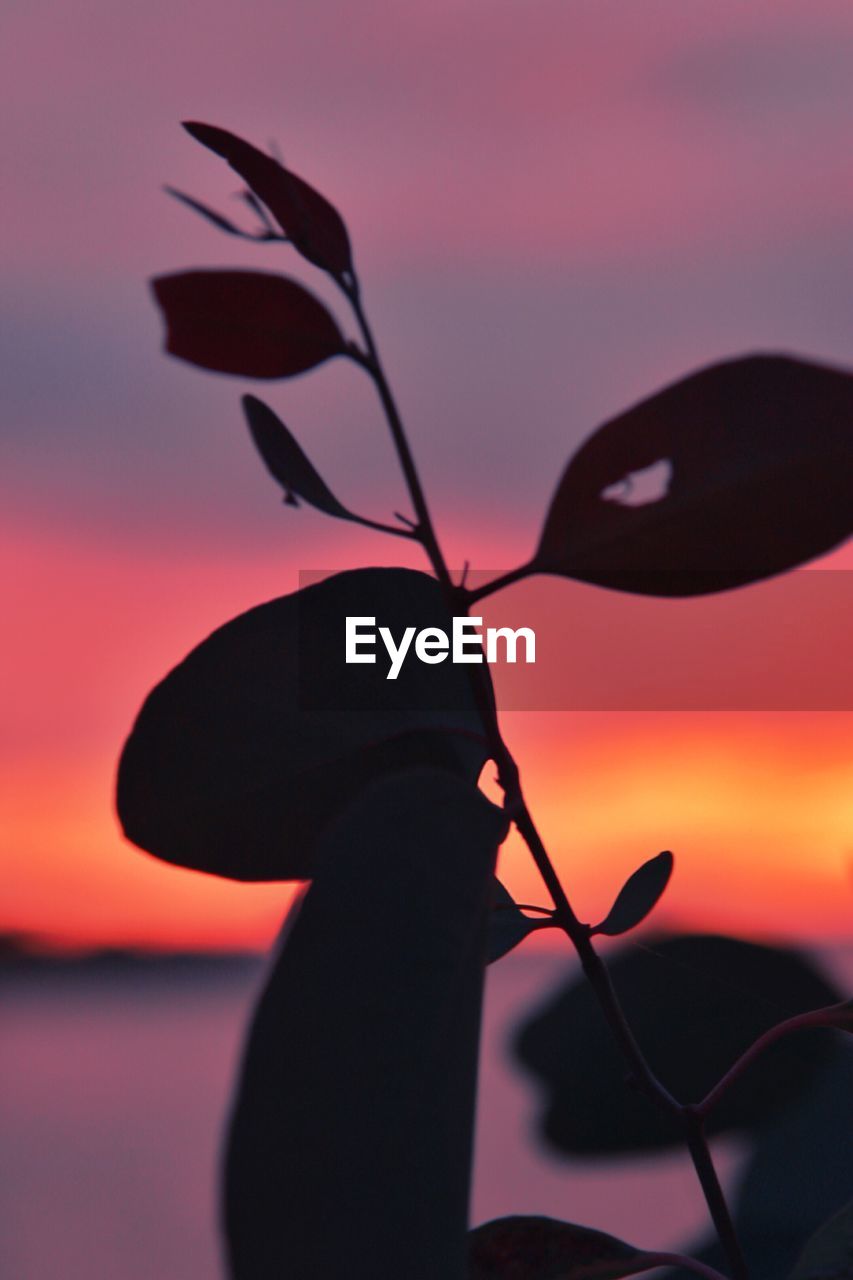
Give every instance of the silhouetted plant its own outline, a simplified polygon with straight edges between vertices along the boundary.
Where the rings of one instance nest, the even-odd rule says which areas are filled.
[[[783,1020],[838,1001],[840,993],[809,961],[791,950],[713,936],[654,937],[620,948],[608,965],[626,1014],[653,1067],[675,1096],[701,1098],[754,1043],[764,1047],[750,1071],[742,1071],[707,1114],[708,1136],[736,1132],[748,1149],[734,1196],[733,1216],[753,1280],[776,1280],[789,1274],[806,1239],[853,1194],[853,1146],[839,1140],[839,1118],[847,1113],[853,1082],[853,1041],[827,1035],[822,1028],[779,1038],[776,1044],[761,1040]],[[565,985],[525,1021],[513,1040],[516,1056],[544,1092],[539,1131],[550,1150],[568,1158],[623,1159],[677,1146],[682,1138],[676,1121],[661,1117],[644,1096],[625,1088],[622,1060],[600,1019],[589,987],[580,978]],[[704,1240],[689,1253],[716,1268],[726,1265],[717,1242]]]
[[[609,1280],[672,1263],[707,1277],[721,1274],[699,1260],[638,1250],[599,1232],[546,1219],[510,1218],[473,1231],[467,1263],[464,1242],[483,966],[541,927],[560,928],[570,939],[633,1085],[661,1114],[660,1133],[686,1142],[732,1277],[748,1273],[705,1136],[715,1114],[765,1047],[805,1027],[852,1027],[849,1004],[800,1013],[761,1034],[704,1094],[684,1102],[646,1058],[592,937],[631,931],[651,913],[672,872],[672,854],[658,853],[629,878],[605,919],[592,927],[577,917],[526,805],[516,762],[503,739],[486,666],[409,665],[390,683],[370,667],[343,664],[343,618],[368,613],[383,623],[441,627],[491,593],[533,574],[551,574],[645,595],[693,596],[753,583],[828,551],[850,534],[853,509],[853,378],[845,372],[781,355],[755,355],[716,364],[675,383],[599,428],[571,459],[556,489],[536,551],[523,565],[475,589],[453,579],[441,549],[407,436],[369,324],[345,224],[329,201],[273,158],[221,128],[190,122],[188,132],[237,171],[256,225],[247,229],[181,192],[170,192],[225,233],[264,243],[285,242],[338,286],[356,323],[355,341],[323,303],[295,280],[263,271],[197,270],[157,278],[152,286],[167,323],[167,351],[202,368],[251,378],[284,379],[341,356],[365,371],[378,391],[414,511],[381,521],[356,514],[336,497],[272,409],[252,395],[242,401],[253,440],[290,506],[304,501],[326,514],[418,542],[428,557],[433,576],[400,568],[343,573],[246,613],[211,635],[149,695],[123,752],[118,779],[118,811],[129,839],[169,862],[236,878],[313,880],[279,953],[251,1030],[229,1139],[225,1215],[233,1276],[372,1277],[574,1280]],[[511,822],[521,832],[553,901],[551,907],[519,907],[493,878],[496,849]],[[635,475],[666,461],[670,484],[657,500],[635,505],[620,501]],[[480,768],[491,758],[505,799],[499,810],[476,788]],[[825,1240],[803,1256],[796,1280],[824,1275],[808,1259],[825,1255]]]

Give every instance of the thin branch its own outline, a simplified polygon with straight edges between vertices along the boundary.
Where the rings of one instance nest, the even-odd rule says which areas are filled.
[[[709,1149],[704,1131],[703,1120],[692,1108],[681,1108],[688,1120],[689,1126],[687,1136],[688,1148],[701,1184],[718,1237],[725,1250],[734,1277],[739,1280],[748,1276],[748,1271],[735,1228]]]
[[[468,589],[465,598],[465,602],[469,607],[480,600],[518,581],[522,580],[536,572],[536,563],[535,558],[477,588]]]
[[[162,190],[227,234],[258,243],[267,243],[273,241],[284,241],[288,238],[276,232],[265,223],[265,230],[253,232],[240,227],[214,209],[206,205],[192,196],[166,184]]]
[[[467,669],[475,701],[481,716],[504,794],[504,810],[525,841],[554,904],[553,922],[564,930],[577,951],[584,972],[628,1064],[634,1084],[663,1109],[681,1122],[690,1154],[721,1243],[729,1259],[734,1280],[748,1280],[744,1260],[704,1133],[701,1118],[693,1107],[682,1105],[654,1074],[634,1036],[619,1001],[606,966],[591,942],[590,928],[577,918],[524,800],[518,766],[501,733],[495,703],[477,666]],[[413,534],[421,541],[452,612],[459,608],[466,610],[471,603],[533,572],[532,561],[473,592],[454,585],[439,545],[400,415],[382,366],[377,347],[362,306],[358,282],[354,279],[337,281],[351,304],[366,347],[366,354],[350,349],[350,355],[368,371],[377,387],[419,523]],[[718,1280],[717,1273],[706,1271],[706,1275]]]
[[[418,535],[426,550],[437,577],[445,589],[452,588],[451,579],[439,545],[422,487],[397,406],[382,367],[373,335],[361,303],[359,286],[353,278],[351,281],[341,280],[340,285],[352,305],[366,348],[366,359],[362,362],[375,383],[384,409],[418,521]]]
[[[287,243],[290,238],[276,229],[271,220],[266,208],[256,195],[248,187],[235,194],[237,199],[241,199],[256,215],[262,223],[267,231],[272,233],[270,237]]]
[[[416,529],[409,527],[402,527],[373,520],[350,512],[349,520],[365,527],[409,540],[418,540],[418,535]]]
[[[800,1030],[818,1027],[840,1029],[831,1018],[840,1006],[832,1006],[796,1015],[768,1029],[748,1048],[694,1109],[704,1120],[718,1103],[726,1092],[733,1086],[764,1051],[789,1034]]]

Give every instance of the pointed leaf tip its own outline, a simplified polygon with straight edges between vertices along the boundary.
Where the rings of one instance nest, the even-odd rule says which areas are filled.
[[[264,402],[252,395],[245,395],[241,402],[255,446],[269,472],[284,490],[284,500],[288,505],[299,506],[298,498],[326,514],[343,519],[352,519],[352,513],[337,500],[286,426]]]
[[[639,925],[651,912],[664,892],[672,873],[674,862],[672,852],[664,851],[640,866],[624,884],[605,919],[592,929],[592,933],[613,936],[621,935]]]
[[[259,378],[282,378],[304,372],[347,349],[337,323],[323,304],[294,280],[267,272],[196,270],[154,278],[151,288],[167,322],[166,348],[169,353],[198,366],[220,372]]]
[[[346,226],[337,210],[326,198],[272,157],[225,129],[195,121],[185,121],[182,126],[195,140],[226,160],[270,211],[298,252],[310,262],[338,278],[353,273],[352,251]]]

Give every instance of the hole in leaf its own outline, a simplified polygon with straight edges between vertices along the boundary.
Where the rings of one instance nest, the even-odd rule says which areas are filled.
[[[603,500],[615,502],[622,506],[637,507],[660,501],[667,495],[673,475],[673,467],[669,459],[661,459],[646,468],[630,473],[620,480],[602,490],[600,496]]]
[[[494,804],[501,808],[503,803],[504,793],[497,779],[496,765],[489,757],[484,763],[480,771],[477,781],[478,789]]]

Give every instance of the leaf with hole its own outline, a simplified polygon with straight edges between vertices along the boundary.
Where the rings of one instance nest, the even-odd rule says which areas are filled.
[[[570,460],[552,502],[532,568],[624,591],[663,596],[687,596],[719,591],[775,575],[827,552],[847,538],[853,529],[853,377],[847,372],[783,356],[759,355],[713,365],[675,383],[603,425]],[[657,499],[634,504],[617,500],[613,488],[662,462],[670,465],[669,485]]]
[[[489,963],[496,961],[511,951],[532,933],[542,928],[554,926],[549,912],[538,919],[524,914],[502,883],[495,878],[493,906],[489,922],[487,958]]]
[[[246,395],[241,400],[254,443],[270,474],[283,488],[286,499],[299,498],[328,515],[348,520],[359,519],[341,504],[328,488],[287,427],[266,404],[254,396]]]
[[[148,696],[121,755],[117,794],[118,814],[129,840],[168,862],[241,880],[285,880],[311,877],[317,839],[328,822],[371,780],[408,767],[430,766],[475,779],[490,752],[464,667],[405,662],[396,681],[386,679],[387,665],[345,663],[345,618],[368,614],[397,636],[405,626],[451,628],[438,581],[426,574],[407,569],[366,569],[343,573],[258,607],[219,628],[188,655]]]
[[[184,127],[193,138],[225,159],[271,212],[298,252],[313,264],[339,278],[353,269],[349,236],[340,214],[328,200],[272,157],[224,129],[198,122],[185,122]]]
[[[346,345],[334,318],[323,304],[297,282],[273,273],[231,270],[195,270],[155,278],[151,285],[167,324],[166,349],[172,355],[206,369],[253,378],[273,379],[294,376],[346,351]]]
[[[519,1215],[493,1220],[469,1232],[469,1261],[468,1280],[620,1280],[676,1260],[671,1255],[644,1251],[601,1231],[544,1217]]]
[[[619,936],[638,926],[653,910],[666,888],[672,873],[674,860],[671,852],[665,850],[640,866],[624,884],[605,919],[591,930],[592,934],[603,934],[609,936]]]

